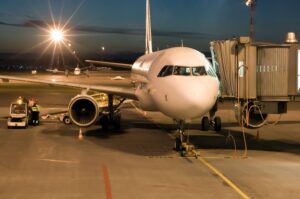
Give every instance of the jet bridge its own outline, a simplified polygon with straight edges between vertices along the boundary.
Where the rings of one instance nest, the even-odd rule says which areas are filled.
[[[281,114],[287,112],[287,103],[291,101],[300,101],[300,72],[300,45],[296,44],[276,44],[255,42],[251,43],[249,37],[242,37],[229,40],[211,41],[212,62],[217,72],[221,82],[220,91],[220,100],[232,100],[236,102],[236,114],[237,118],[244,126],[256,128],[264,125],[268,114]]]

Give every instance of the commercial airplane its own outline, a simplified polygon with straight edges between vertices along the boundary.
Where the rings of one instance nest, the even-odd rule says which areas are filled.
[[[100,122],[104,128],[109,124],[120,127],[120,104],[126,99],[132,99],[137,101],[141,109],[145,111],[159,111],[173,119],[177,122],[180,135],[175,142],[175,148],[179,150],[186,137],[184,133],[185,123],[189,123],[192,119],[202,117],[202,129],[207,130],[211,122],[217,132],[221,127],[221,121],[219,117],[214,117],[214,108],[218,95],[219,81],[215,72],[210,63],[204,55],[195,49],[184,47],[176,47],[154,52],[152,52],[152,41],[150,11],[150,5],[149,0],[146,0],[146,53],[135,61],[133,65],[127,64],[93,61],[89,60],[88,63],[105,64],[112,66],[122,67],[131,69],[131,79],[136,82],[136,88],[128,88],[80,84],[60,82],[52,82],[45,80],[38,80],[4,76],[0,76],[1,79],[6,79],[25,81],[72,87],[82,88],[83,92],[72,99],[69,104],[69,115],[72,122],[81,128],[91,126],[100,116]],[[95,90],[101,92],[106,93],[108,98],[108,104],[107,108],[99,108],[99,100],[87,94],[87,90]],[[114,103],[116,97],[121,98],[119,105]],[[210,120],[205,116],[208,112],[212,112]]]
[[[66,74],[67,73],[66,70],[64,71],[57,69],[59,68],[56,68],[52,69],[46,69],[47,72],[50,72],[54,74],[62,73]]]
[[[83,68],[85,69],[79,67],[79,64],[76,64],[78,65],[74,68],[73,68],[66,66],[65,67],[69,68],[74,71],[72,72],[74,73],[70,73],[69,70],[70,69],[65,69],[65,71],[59,70],[56,68],[52,69],[48,69],[45,71],[52,72],[54,74],[60,73],[64,73],[66,77],[67,76],[71,74],[77,76],[81,75],[82,74],[87,75],[85,76],[89,76],[89,70],[88,72],[87,68]],[[82,72],[83,70],[83,74]]]
[[[73,71],[73,75],[74,75],[78,76],[83,74],[87,76],[89,76],[89,72],[88,67],[82,68],[81,68],[78,63],[77,66],[74,68],[66,66],[67,67],[71,69],[71,70],[75,70]],[[69,72],[68,73],[69,75]]]

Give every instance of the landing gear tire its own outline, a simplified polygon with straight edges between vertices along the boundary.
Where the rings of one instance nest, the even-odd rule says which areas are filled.
[[[100,119],[100,123],[102,127],[103,130],[107,130],[109,125],[109,120],[108,115],[106,115],[102,116],[102,118]]]
[[[208,117],[207,118],[206,116],[202,118],[201,127],[202,125],[202,130],[204,131],[208,131],[210,124]]]
[[[118,131],[121,129],[121,114],[116,115],[113,119],[113,125],[115,130]]]
[[[66,115],[63,119],[64,124],[68,124],[67,125],[71,124],[71,119],[67,116]]]
[[[221,118],[219,117],[215,117],[214,120],[214,130],[218,132],[219,131],[220,131],[222,126],[221,123]]]
[[[176,138],[175,141],[174,146],[174,150],[179,151],[181,151],[182,147],[182,143],[180,139],[181,138]]]

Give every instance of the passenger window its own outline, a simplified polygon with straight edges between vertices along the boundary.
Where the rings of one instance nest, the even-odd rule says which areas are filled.
[[[190,67],[187,67],[175,66],[173,74],[175,75],[188,76],[191,74],[191,70]]]
[[[173,71],[173,66],[169,65],[165,66],[164,66],[158,75],[158,77],[165,77],[171,75],[172,75]]]
[[[192,72],[193,76],[206,76],[207,74],[206,69],[205,71],[205,67],[201,66],[202,67],[194,67],[192,68]]]

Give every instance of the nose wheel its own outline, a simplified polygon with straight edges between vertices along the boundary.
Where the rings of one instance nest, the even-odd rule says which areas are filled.
[[[178,137],[175,139],[174,148],[176,151],[182,151],[183,149],[183,142],[184,144],[187,140],[187,137],[184,132],[184,124],[185,126],[184,120],[183,122],[182,120],[178,122],[178,124],[179,128],[178,126],[179,137]]]
[[[193,144],[189,143],[188,137],[184,132],[184,121],[180,121],[178,122],[179,126],[178,130],[179,132],[179,137],[178,137],[175,139],[174,148],[176,151],[180,152],[180,155],[184,157],[193,157],[197,158],[198,157],[198,153],[195,151],[195,147]]]
[[[174,145],[174,149],[177,151],[181,151],[182,149],[182,142],[180,138],[176,138],[175,141]]]

